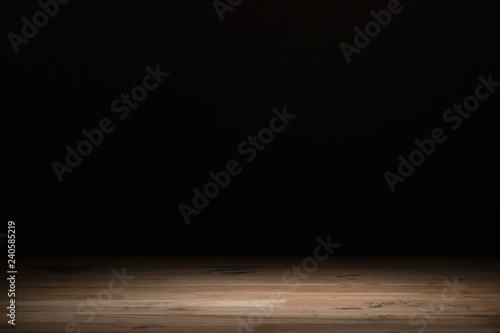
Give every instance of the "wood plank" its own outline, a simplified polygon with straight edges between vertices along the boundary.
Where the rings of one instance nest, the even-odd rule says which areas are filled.
[[[84,332],[239,332],[276,332],[415,332],[425,328],[425,332],[500,332],[500,268],[498,258],[367,258],[333,257],[308,273],[302,271],[300,276],[291,274],[284,281],[283,274],[295,265],[301,266],[303,258],[288,258],[62,258],[25,260],[20,264],[16,284],[16,304],[17,316],[15,329],[4,320],[0,327],[20,332],[65,332],[65,325],[72,321]],[[134,278],[124,279],[125,285],[120,285],[111,270],[121,271]],[[88,299],[94,300],[93,309],[88,306],[78,309]],[[110,292],[110,280],[114,289]],[[7,304],[3,297],[1,305]]]

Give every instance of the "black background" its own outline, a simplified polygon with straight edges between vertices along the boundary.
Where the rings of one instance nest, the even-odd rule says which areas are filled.
[[[6,36],[3,40],[2,87],[3,158],[3,219],[17,221],[17,241],[26,255],[309,255],[319,235],[342,243],[338,255],[500,255],[496,230],[498,222],[498,134],[500,90],[487,100],[456,132],[443,125],[443,111],[474,93],[478,76],[491,74],[500,82],[498,23],[500,4],[496,1],[403,1],[404,10],[348,65],[338,44],[353,41],[355,26],[363,27],[371,19],[370,11],[386,9],[387,1],[244,1],[220,21],[210,1],[122,1],[72,2],[61,7],[59,12],[16,56]],[[243,165],[243,172],[187,226],[177,207],[192,200],[192,187],[201,188],[209,179],[208,172],[221,170],[230,159],[241,159],[236,150],[240,142],[267,126],[274,108],[285,107],[298,117],[251,163]],[[413,140],[427,138],[435,127],[446,127],[449,139],[392,194],[382,173],[397,170],[397,155],[407,156],[415,147]],[[64,162],[66,144],[74,147],[82,139],[81,130],[95,128],[104,116],[113,119],[116,129],[60,184],[51,167],[53,160]],[[172,73],[124,122],[109,110],[111,102],[141,83],[147,65]],[[2,11],[3,33],[20,33],[23,15],[30,18],[40,8],[35,1],[7,2]]]

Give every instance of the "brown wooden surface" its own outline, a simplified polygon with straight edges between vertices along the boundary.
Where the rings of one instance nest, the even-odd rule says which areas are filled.
[[[66,323],[73,320],[83,332],[237,332],[240,324],[261,307],[264,314],[252,318],[262,317],[262,323],[252,325],[255,332],[419,332],[500,332],[500,269],[498,258],[352,258],[332,256],[307,277],[298,280],[300,285],[282,282],[282,274],[294,265],[301,265],[303,258],[94,258],[18,260],[16,326],[7,325],[5,314],[0,325],[0,330],[7,332],[64,332]],[[77,307],[88,298],[96,299],[99,292],[108,288],[109,281],[113,279],[112,268],[120,272],[123,266],[128,275],[135,276],[121,292],[112,295],[112,299],[100,309],[94,311],[95,317],[86,324],[87,315],[77,315]],[[452,301],[442,301],[442,295],[446,280],[453,282],[456,277],[460,288],[466,288]],[[425,319],[422,311],[428,311],[441,305],[442,311],[429,312],[435,319]],[[410,323],[411,314],[416,315],[415,320],[427,320],[427,328],[420,321],[416,326]],[[281,295],[281,300],[273,302],[273,290]],[[2,309],[7,304],[2,297]]]

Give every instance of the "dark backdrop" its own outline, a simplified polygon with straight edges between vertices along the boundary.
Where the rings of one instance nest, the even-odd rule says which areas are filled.
[[[498,22],[498,1],[403,1],[404,10],[348,65],[339,47],[340,42],[352,43],[355,25],[362,27],[371,20],[370,11],[386,9],[387,1],[244,1],[220,21],[210,1],[71,1],[27,44],[15,54],[6,36],[3,41],[2,71],[3,174],[2,198],[4,219],[17,221],[19,251],[32,255],[310,255],[317,237],[329,235],[341,244],[340,255],[499,255],[496,228],[498,221],[498,130],[500,91],[487,100],[457,131],[446,130],[449,138],[392,194],[382,174],[387,170],[396,171],[400,154],[407,156],[415,147],[413,140],[426,138],[434,128],[443,126],[443,112],[475,91],[478,76],[491,74],[500,81]],[[298,117],[251,163],[243,164],[243,171],[186,226],[177,205],[192,201],[192,187],[201,188],[209,179],[208,172],[221,170],[230,159],[242,160],[237,151],[238,144],[267,125],[274,109],[285,107]],[[114,120],[117,128],[60,184],[51,167],[53,160],[64,162],[66,144],[74,147],[82,138],[81,130],[94,128],[104,116]],[[109,110],[112,101],[142,82],[146,66],[158,65],[171,75],[122,122]],[[37,1],[9,2],[2,9],[3,33],[20,32],[23,16],[31,17],[39,8]]]

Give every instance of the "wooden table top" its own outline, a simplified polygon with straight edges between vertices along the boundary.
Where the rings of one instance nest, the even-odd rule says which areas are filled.
[[[123,258],[91,258],[19,259],[16,280],[16,326],[9,325],[4,317],[0,324],[0,330],[7,332],[211,332],[360,332],[500,332],[500,258],[417,258],[411,257],[373,258],[332,257],[322,262],[293,257],[277,258]],[[7,305],[4,291],[1,306]]]

